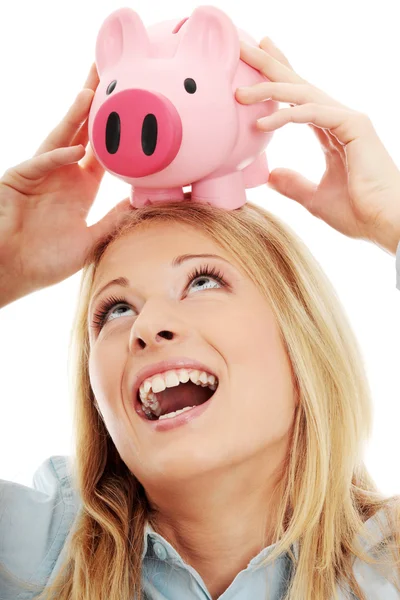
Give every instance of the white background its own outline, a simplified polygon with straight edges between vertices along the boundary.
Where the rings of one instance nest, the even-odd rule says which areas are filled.
[[[380,137],[396,163],[400,165],[399,131],[400,127],[398,84],[400,41],[398,34],[397,2],[386,0],[370,4],[360,0],[336,0],[334,4],[313,0],[260,1],[214,0],[213,4],[226,12],[238,26],[246,30],[259,41],[268,34],[281,49],[299,74],[341,102],[370,116]],[[20,1],[0,3],[1,127],[0,172],[29,158],[54,126],[59,122],[82,87],[94,58],[95,41],[101,24],[110,13],[123,6],[130,6],[138,11],[146,27],[160,21],[189,16],[200,3],[189,0],[170,1],[156,0],[123,4],[109,0],[56,2],[52,0]],[[80,278],[79,273],[62,283],[30,295],[3,308],[0,314],[0,478],[30,485],[33,473],[42,461],[52,455],[72,453],[72,400],[67,378],[67,351]],[[400,493],[399,379],[400,293],[395,286],[395,258],[370,243],[348,239],[308,213],[298,204],[263,186],[248,191],[248,198],[272,211],[290,225],[308,245],[337,290],[361,346],[374,400],[374,431],[366,457],[366,463],[379,488],[386,494]],[[290,124],[277,131],[267,151],[270,169],[288,166],[318,183],[324,171],[325,160],[317,139],[307,125]],[[88,220],[89,225],[97,221],[130,191],[126,184],[106,174]]]

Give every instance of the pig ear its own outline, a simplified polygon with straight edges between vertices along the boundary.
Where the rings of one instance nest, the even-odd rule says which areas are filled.
[[[150,41],[144,25],[138,14],[130,8],[122,8],[109,15],[102,25],[97,37],[95,54],[96,60],[96,64],[99,75],[105,70],[115,65],[124,57],[128,60],[134,60],[139,57],[146,57],[150,55]]]
[[[200,6],[194,10],[192,14],[186,22],[182,31],[182,37],[175,57],[190,57],[194,60],[208,62],[212,64],[219,63],[223,71],[227,71],[232,80],[235,74],[240,58],[240,49],[239,34],[237,29],[229,17],[222,11],[212,6]]]

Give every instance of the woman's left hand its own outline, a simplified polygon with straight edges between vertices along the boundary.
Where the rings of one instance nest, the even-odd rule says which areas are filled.
[[[281,51],[268,38],[264,38],[258,48],[241,41],[241,59],[258,70],[270,80],[247,88],[237,88],[236,99],[243,104],[251,104],[269,99],[290,104],[290,108],[283,108],[256,122],[261,131],[272,131],[288,123],[305,123],[309,125],[321,144],[326,160],[326,170],[319,184],[315,184],[296,172],[286,169],[276,169],[271,172],[268,184],[283,195],[296,201],[306,208],[311,214],[321,219],[340,232],[350,237],[368,239],[394,254],[400,239],[400,171],[388,153],[377,134],[371,121],[367,115],[351,109],[335,100],[297,74]]]

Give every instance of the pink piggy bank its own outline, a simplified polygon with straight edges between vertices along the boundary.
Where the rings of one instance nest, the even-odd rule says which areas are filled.
[[[123,8],[112,13],[102,24],[96,43],[96,64],[100,81],[93,99],[89,116],[89,137],[95,156],[105,169],[131,185],[130,202],[135,207],[171,200],[184,200],[183,186],[191,186],[191,200],[230,210],[238,208],[246,202],[245,189],[262,185],[268,181],[269,173],[265,150],[273,132],[261,132],[256,125],[256,120],[277,110],[278,103],[270,100],[249,105],[241,105],[234,96],[237,87],[270,80],[240,59],[240,38],[258,47],[257,42],[242,30],[238,29],[224,12],[212,6],[202,6],[195,9],[190,17],[180,20],[164,21],[146,29],[138,14],[130,8]]]

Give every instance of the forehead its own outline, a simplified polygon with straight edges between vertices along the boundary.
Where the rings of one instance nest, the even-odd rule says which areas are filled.
[[[172,259],[181,254],[190,253],[213,253],[232,261],[228,253],[202,231],[182,223],[148,222],[139,226],[114,242],[107,248],[97,267],[95,279],[96,281],[115,270],[121,271],[124,265],[130,268],[139,268],[145,266],[170,266]]]

